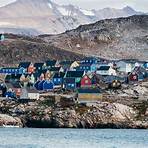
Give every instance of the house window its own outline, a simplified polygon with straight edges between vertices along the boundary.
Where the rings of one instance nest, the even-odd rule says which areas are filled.
[[[58,82],[60,82],[60,78],[59,77]]]
[[[88,84],[88,80],[85,80],[85,83]]]
[[[71,84],[71,87],[74,87],[74,84]]]

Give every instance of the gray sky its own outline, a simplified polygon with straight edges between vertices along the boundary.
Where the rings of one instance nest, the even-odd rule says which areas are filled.
[[[148,0],[52,0],[52,1],[57,3],[60,4],[74,4],[82,8],[93,9],[99,9],[107,7],[116,8],[122,8],[128,5],[129,6],[130,6],[136,10],[146,12],[148,12]],[[16,1],[14,0],[0,0],[0,6],[4,5],[13,1]]]

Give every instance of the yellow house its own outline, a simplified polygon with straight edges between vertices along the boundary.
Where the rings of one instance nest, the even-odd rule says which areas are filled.
[[[88,102],[94,101],[98,101],[102,99],[102,94],[99,88],[82,88],[78,89],[78,101],[80,102],[84,102],[87,101],[85,102],[90,101]]]

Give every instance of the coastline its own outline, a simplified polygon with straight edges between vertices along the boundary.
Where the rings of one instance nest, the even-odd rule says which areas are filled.
[[[78,104],[68,105],[64,106],[60,104],[53,105],[48,99],[39,100],[34,102],[24,103],[24,104],[13,101],[7,100],[0,101],[0,109],[1,107],[0,116],[0,125],[15,127],[36,128],[76,128],[99,129],[103,129],[107,128],[112,129],[148,129],[148,112],[147,107],[148,103],[143,101],[139,101],[139,102],[132,100],[133,101],[130,106],[123,103],[122,102],[118,103],[110,100],[106,100],[98,102],[91,104]]]

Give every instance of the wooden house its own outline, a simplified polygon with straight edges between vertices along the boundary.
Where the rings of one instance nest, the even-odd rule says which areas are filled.
[[[147,78],[148,78],[148,72],[146,71],[147,70],[142,67],[140,65],[139,67],[135,67],[133,71],[130,73],[129,72],[128,78],[128,82],[131,82],[142,81]]]
[[[5,40],[5,38],[4,34],[0,34],[0,40],[1,42]]]
[[[20,99],[26,99],[35,100],[39,100],[40,96],[39,92],[35,89],[30,89],[22,88],[21,95],[20,94]]]
[[[30,74],[35,72],[35,68],[33,64],[34,63],[28,62],[22,62],[19,64],[19,68],[21,68],[21,67],[25,69],[27,73],[29,73]]]
[[[102,94],[100,89],[98,88],[82,88],[78,89],[78,101],[81,102],[91,102],[98,101],[102,99]]]
[[[112,75],[116,75],[116,70],[115,70],[110,66],[101,66],[97,69],[96,74],[98,74],[103,76]]]
[[[86,73],[82,78],[81,81],[81,87],[91,87],[92,86],[92,82],[90,78]]]
[[[19,98],[21,94],[21,86],[19,82],[8,82],[10,83],[6,83],[7,88],[8,92],[7,90],[5,97],[6,96],[13,98]]]
[[[5,83],[14,83],[12,82],[16,83],[14,82],[19,82],[19,84],[22,76],[22,74],[16,74],[18,75],[12,74],[10,75],[6,75],[5,78]]]
[[[62,86],[63,84],[63,82],[65,74],[66,73],[60,72],[56,73],[55,73],[52,78],[53,82],[55,86]]]
[[[143,65],[143,66],[148,72],[148,62],[145,62]]]
[[[81,64],[91,64],[89,65],[93,64],[97,64],[98,60],[97,58],[93,57],[85,57],[81,62]]]
[[[45,69],[46,67],[46,63],[35,63],[34,65],[35,71],[40,71]]]
[[[97,65],[95,64],[80,64],[77,68],[76,66],[76,70],[79,71],[91,72],[95,72],[97,69]]]
[[[121,61],[117,61],[116,64],[119,72],[124,72],[128,73],[132,71],[134,69],[136,62],[135,60],[119,60]]]
[[[7,68],[0,68],[0,74],[13,74],[17,75],[20,74],[24,74],[25,73],[25,69],[21,67],[22,68],[9,67]]]
[[[56,67],[58,65],[58,61],[54,60],[49,60],[45,62],[46,64],[46,69],[48,69],[52,67]]]
[[[44,80],[43,81],[39,81],[39,82],[35,84],[35,87],[38,89],[36,90],[45,91],[49,91],[54,89],[54,83],[52,81]]]
[[[64,88],[66,89],[73,90],[77,88],[78,87],[80,87],[81,83],[81,78],[84,76],[85,72],[83,71],[67,71],[64,78]]]

